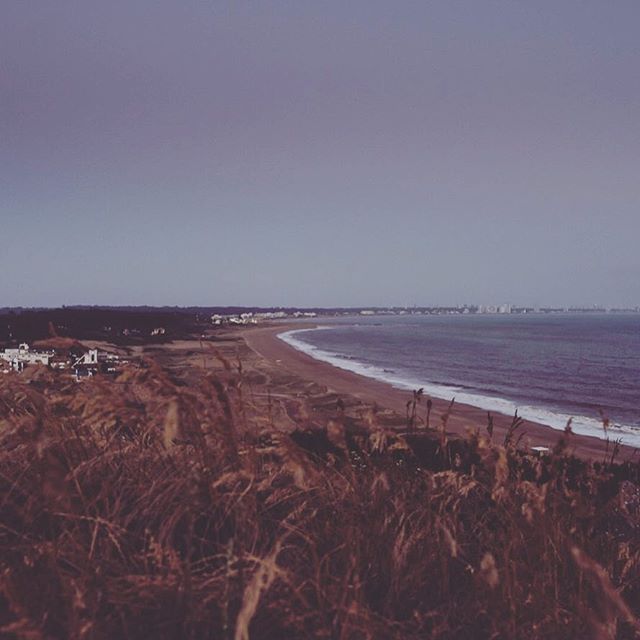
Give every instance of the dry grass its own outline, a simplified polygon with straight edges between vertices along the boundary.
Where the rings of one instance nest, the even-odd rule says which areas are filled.
[[[0,627],[3,638],[231,638],[635,638],[640,633],[636,618],[640,611],[640,472],[637,465],[587,464],[565,456],[560,448],[546,460],[524,456],[508,441],[500,447],[474,433],[466,441],[447,440],[437,423],[433,438],[412,431],[404,435],[379,427],[372,413],[357,424],[347,420],[340,404],[324,429],[283,434],[251,402],[241,368],[233,365],[185,387],[151,360],[143,368],[124,372],[114,383],[95,379],[79,385],[41,372],[31,379],[5,375],[0,381]],[[414,400],[408,414],[415,424]]]

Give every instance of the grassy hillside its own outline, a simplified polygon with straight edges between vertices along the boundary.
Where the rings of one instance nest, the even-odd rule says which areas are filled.
[[[435,433],[405,435],[380,424],[374,411],[355,417],[339,403],[326,406],[321,428],[309,429],[303,401],[291,415],[300,427],[285,432],[275,424],[270,394],[267,404],[257,402],[250,374],[222,359],[226,365],[187,384],[154,360],[124,372],[115,382],[94,379],[80,385],[43,371],[0,379],[0,627],[7,638],[364,638],[637,638],[640,628],[640,470],[637,464],[586,463],[564,456],[562,439],[553,455],[538,460],[474,434],[465,441],[449,441]]]

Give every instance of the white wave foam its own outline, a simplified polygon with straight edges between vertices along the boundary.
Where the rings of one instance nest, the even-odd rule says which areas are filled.
[[[449,401],[455,397],[456,402],[473,406],[484,410],[511,416],[517,411],[519,416],[529,421],[549,426],[562,431],[571,418],[573,432],[582,435],[594,436],[602,439],[606,438],[601,421],[587,416],[575,416],[567,413],[536,406],[519,404],[504,398],[488,396],[476,393],[472,393],[458,387],[426,382],[400,375],[390,370],[357,361],[347,354],[334,353],[319,348],[296,337],[303,332],[330,329],[334,327],[325,325],[310,329],[296,329],[280,333],[277,337],[294,348],[316,359],[330,364],[336,367],[387,383],[398,389],[407,390],[414,390],[422,387],[427,395]],[[626,445],[640,447],[640,430],[628,425],[611,425],[608,430],[608,436],[611,440],[620,439]]]

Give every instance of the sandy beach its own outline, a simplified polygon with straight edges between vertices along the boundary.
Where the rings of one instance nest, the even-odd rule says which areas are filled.
[[[411,399],[411,393],[396,388],[386,383],[335,367],[327,363],[319,361],[295,349],[278,338],[278,334],[293,328],[301,329],[301,324],[289,325],[283,325],[245,329],[240,333],[248,346],[271,368],[297,376],[301,381],[316,383],[339,395],[354,398],[361,402],[392,410],[405,416],[407,401]],[[487,412],[476,407],[455,403],[447,424],[447,431],[451,434],[464,435],[470,431],[477,429],[486,434]],[[556,429],[526,420],[516,434],[516,438],[525,433],[520,442],[520,447],[554,447],[563,433]],[[568,451],[582,458],[601,460],[606,455],[607,445],[605,440],[594,437],[572,434]],[[501,442],[512,420],[511,416],[494,414],[494,442]],[[445,400],[434,398],[431,416],[431,427],[440,428],[441,418],[450,404]],[[618,455],[618,460],[638,459],[638,449],[622,446]],[[427,409],[422,402],[418,409],[419,415],[423,416]]]

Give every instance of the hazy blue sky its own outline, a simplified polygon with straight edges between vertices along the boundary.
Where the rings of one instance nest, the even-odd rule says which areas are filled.
[[[0,305],[117,304],[379,305],[481,302],[640,304],[640,2],[634,0],[302,1],[281,2],[196,0],[2,0],[0,35]]]

